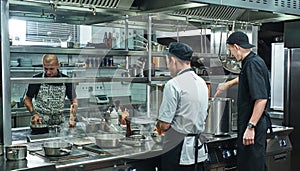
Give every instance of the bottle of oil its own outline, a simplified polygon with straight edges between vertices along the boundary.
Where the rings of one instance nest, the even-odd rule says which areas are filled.
[[[125,119],[126,121],[126,137],[130,137],[131,135],[132,134],[130,124],[131,126],[131,120],[128,115]]]

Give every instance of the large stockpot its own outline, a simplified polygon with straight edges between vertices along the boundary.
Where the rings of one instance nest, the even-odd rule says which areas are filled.
[[[205,133],[210,133],[216,135],[225,135],[231,131],[231,120],[232,104],[233,100],[230,98],[209,98],[208,116],[207,117],[205,125]]]

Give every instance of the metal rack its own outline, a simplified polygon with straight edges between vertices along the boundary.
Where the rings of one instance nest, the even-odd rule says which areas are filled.
[[[44,46],[46,47],[36,46],[11,46],[10,48],[10,52],[13,53],[21,53],[38,54],[53,53],[57,54],[74,55],[96,55],[101,56],[99,55],[116,56],[147,56],[149,52],[145,51],[141,51],[121,50],[101,49],[91,48],[66,48],[50,47]],[[152,55],[159,56],[164,56],[162,52],[152,52]]]

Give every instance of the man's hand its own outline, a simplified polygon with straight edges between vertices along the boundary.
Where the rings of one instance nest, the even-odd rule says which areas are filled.
[[[70,113],[74,115],[75,115],[76,118],[76,114],[78,109],[78,105],[76,104],[71,104],[70,109]]]
[[[157,135],[161,135],[165,133],[170,127],[170,123],[164,122],[159,120],[156,122],[156,126],[154,130],[155,131],[159,134]]]
[[[239,80],[239,78],[237,77],[229,81],[223,83],[219,83],[218,88],[217,86],[217,90],[214,96],[215,97],[222,93],[226,90],[233,86],[238,84]]]
[[[214,96],[215,97],[222,93],[229,88],[229,84],[228,86],[227,82],[223,82],[225,83],[219,83],[217,89],[217,90]]]
[[[243,140],[243,144],[245,145],[249,145],[254,144],[255,130],[254,128],[246,128],[245,132],[244,133]]]
[[[76,125],[76,116],[75,115],[71,113],[70,116],[70,118],[68,124],[69,127],[75,127]]]
[[[31,124],[33,125],[38,124],[42,124],[42,120],[37,113],[35,114],[33,114],[31,120]]]
[[[75,127],[76,125],[76,121],[69,120],[68,125],[68,127]]]

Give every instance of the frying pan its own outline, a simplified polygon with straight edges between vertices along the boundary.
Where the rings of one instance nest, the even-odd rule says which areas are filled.
[[[31,125],[30,126],[31,130],[31,134],[33,135],[40,134],[49,133],[49,126],[46,124],[33,124]]]

